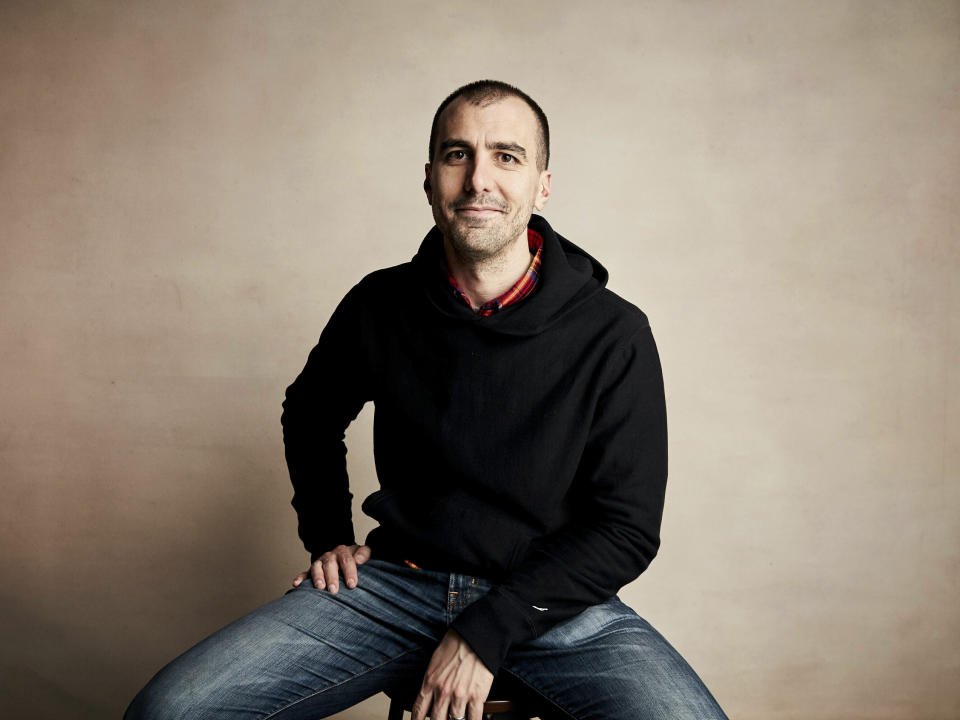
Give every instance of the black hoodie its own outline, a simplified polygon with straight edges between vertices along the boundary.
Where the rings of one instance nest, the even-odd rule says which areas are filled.
[[[369,274],[346,295],[332,316],[300,375],[287,390],[282,422],[301,540],[314,558],[340,544],[354,544],[343,432],[367,400],[375,402],[374,447],[380,489],[364,500],[363,511],[381,524],[366,538],[374,557],[411,561],[422,567],[485,576],[497,583],[488,594],[465,609],[451,625],[495,673],[512,645],[534,637],[615,593],[644,570],[657,552],[667,469],[665,411],[660,363],[647,320],[641,311],[605,288],[607,271],[583,250],[556,234],[544,219],[534,214],[528,225],[544,238],[540,281],[533,295],[490,316],[480,318],[455,297],[441,268],[442,235],[433,227],[412,262]]]

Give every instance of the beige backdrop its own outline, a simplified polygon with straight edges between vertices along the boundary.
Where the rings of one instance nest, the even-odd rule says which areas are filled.
[[[115,717],[155,669],[208,632],[281,592],[306,561],[296,536],[278,423],[282,396],[341,295],[368,270],[408,259],[432,221],[420,187],[431,113],[447,91],[482,76],[514,82],[538,98],[552,120],[554,192],[546,217],[610,267],[612,288],[648,311],[661,349],[671,418],[671,473],[660,557],[623,595],[681,649],[733,718],[960,718],[960,452],[958,446],[960,103],[960,4],[954,2],[412,2],[1,0],[0,5],[0,624],[0,685],[3,717],[59,720]],[[351,468],[359,499],[373,488],[369,407],[349,433]],[[384,717],[376,698],[340,717]]]

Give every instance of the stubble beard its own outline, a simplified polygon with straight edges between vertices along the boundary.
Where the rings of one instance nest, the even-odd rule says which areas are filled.
[[[505,209],[503,215],[489,220],[482,220],[459,217],[456,213],[456,208],[474,203],[479,204],[493,204],[480,198],[459,199],[446,208],[448,215],[435,218],[440,229],[447,240],[452,250],[461,261],[472,266],[487,266],[496,264],[509,246],[526,230],[533,207],[532,201],[526,206],[511,215],[509,206]]]

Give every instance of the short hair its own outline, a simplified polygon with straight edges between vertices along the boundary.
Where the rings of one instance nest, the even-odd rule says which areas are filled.
[[[524,101],[535,114],[538,126],[537,166],[540,171],[547,169],[549,162],[549,127],[546,115],[534,100],[518,88],[504,82],[493,80],[479,80],[463,86],[454,91],[440,104],[433,118],[430,135],[428,157],[431,163],[434,158],[434,149],[440,116],[447,107],[456,100],[462,98],[475,105],[493,104],[507,97],[516,97]]]

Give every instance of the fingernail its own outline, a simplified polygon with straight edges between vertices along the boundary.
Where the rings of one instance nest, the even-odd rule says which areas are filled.
[[[351,579],[347,581],[347,586],[350,588],[354,588],[356,585],[356,581]]]
[[[329,591],[332,593],[336,593],[338,589],[338,586],[334,584],[329,586]]]

